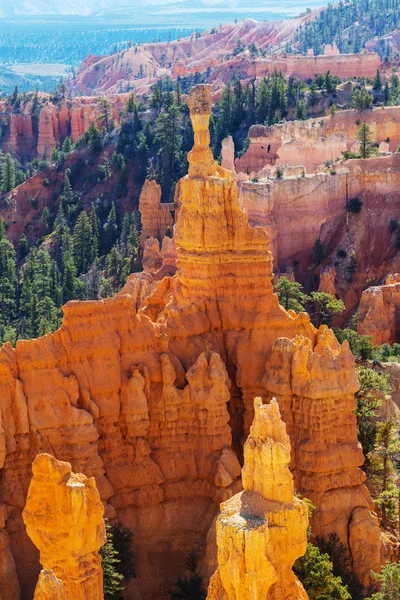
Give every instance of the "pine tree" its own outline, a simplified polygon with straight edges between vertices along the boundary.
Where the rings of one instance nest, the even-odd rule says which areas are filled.
[[[102,149],[102,145],[101,136],[99,130],[93,121],[87,132],[88,147],[90,152],[93,154],[99,154]]]
[[[19,244],[19,259],[21,259],[25,257],[28,253],[29,249],[28,241],[25,233],[23,232],[20,237]]]
[[[352,92],[351,97],[351,105],[360,111],[371,108],[372,106],[373,100],[372,96],[363,85],[360,89],[356,89]]]
[[[87,212],[83,210],[78,217],[73,233],[73,253],[78,275],[83,272],[87,272],[91,262],[93,249],[92,234],[92,230]]]
[[[107,133],[111,132],[112,126],[112,107],[109,101],[104,98],[100,98],[99,103],[100,113],[99,120],[102,125]]]
[[[304,120],[308,117],[307,116],[306,108],[304,100],[299,100],[296,104],[295,115],[296,119],[300,120]]]
[[[311,292],[312,312],[313,320],[316,327],[319,328],[321,324],[327,324],[333,314],[334,315],[339,314],[345,310],[345,306],[342,300],[338,300],[332,295],[325,292]]]
[[[302,292],[302,287],[300,283],[290,281],[285,277],[280,277],[275,287],[275,290],[278,296],[279,302],[286,310],[290,309],[298,312],[302,312],[305,310],[304,306],[308,299],[308,296]]]
[[[17,284],[16,265],[16,254],[13,245],[6,239],[4,224],[2,219],[0,219],[0,321],[3,331],[6,326],[12,324],[14,320],[16,311]]]
[[[265,123],[268,117],[269,113],[269,93],[267,84],[265,78],[264,78],[259,85],[257,91],[256,106],[256,110],[257,122],[261,124]]]
[[[73,148],[72,142],[69,136],[67,136],[63,142],[62,151],[67,154],[71,152]]]
[[[100,554],[102,559],[103,579],[103,584],[104,600],[122,600],[123,596],[122,597],[123,588],[122,584],[123,576],[118,571],[118,566],[120,562],[118,552],[114,549],[112,530],[108,522],[106,520],[106,543],[100,550]]]
[[[166,112],[161,112],[156,122],[156,136],[155,140],[158,147],[158,155],[161,160],[161,182],[164,198],[170,199],[172,187],[180,175],[179,162],[183,142],[182,133],[182,121],[180,109],[176,104],[172,104]]]
[[[306,554],[295,562],[293,570],[302,583],[307,593],[310,600],[352,600],[347,588],[343,584],[341,578],[333,574],[333,565],[327,554],[322,554],[320,550],[310,542],[307,546]]]
[[[64,180],[63,189],[61,197],[61,206],[63,210],[68,215],[74,202],[74,196],[72,188],[69,177],[68,169],[65,173]]]
[[[10,153],[7,153],[1,167],[1,187],[3,192],[9,192],[15,188],[16,182],[16,175],[15,162],[11,157]]]
[[[63,273],[62,280],[62,284],[63,302],[65,303],[71,300],[76,298],[76,289],[77,285],[76,272],[76,268],[74,260],[72,254],[70,250],[64,250],[62,258],[62,269]]]
[[[400,563],[392,563],[388,562],[385,566],[380,574],[375,574],[375,576],[381,584],[381,590],[378,592],[372,595],[371,600],[394,600],[400,597]]]
[[[129,97],[125,107],[125,112],[129,114],[134,112],[135,105],[135,101],[134,96],[132,93]]]
[[[372,132],[368,124],[363,123],[356,133],[357,138],[360,144],[360,155],[362,159],[368,158],[372,155],[374,150],[372,144],[373,141]]]
[[[116,210],[113,202],[112,206],[110,211],[106,222],[104,226],[105,238],[106,249],[110,249],[116,241],[117,237],[118,230]]]
[[[375,502],[381,509],[383,523],[385,524],[389,521],[393,522],[399,519],[398,508],[398,497],[399,493],[394,481],[396,470],[394,462],[400,450],[400,442],[398,439],[398,426],[396,420],[388,418],[377,425],[375,446],[373,450],[369,453],[368,458],[372,474],[371,481],[374,486],[379,492]]]
[[[373,89],[376,91],[380,91],[382,88],[382,80],[381,76],[380,71],[378,68],[377,70],[373,80]]]

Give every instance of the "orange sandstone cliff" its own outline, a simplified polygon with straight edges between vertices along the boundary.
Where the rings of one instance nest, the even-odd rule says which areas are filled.
[[[290,443],[285,426],[280,417],[278,405],[274,399],[269,405],[264,405],[258,397],[254,402],[255,414],[249,437],[244,446],[244,466],[242,472],[243,491],[222,504],[217,523],[218,568],[210,581],[208,600],[305,600],[309,597],[291,570],[295,560],[305,553],[307,544],[308,511],[306,503],[294,497],[294,482],[289,469],[290,457]]]
[[[0,386],[3,460],[0,499],[8,511],[5,526],[23,598],[30,598],[39,573],[38,554],[26,535],[21,515],[28,489],[32,462],[38,453],[46,452],[71,463],[73,470],[94,477],[107,515],[135,531],[137,577],[129,583],[128,593],[140,593],[145,600],[166,598],[193,548],[204,554],[207,534],[220,504],[241,490],[239,459],[254,416],[254,398],[260,396],[265,403],[276,397],[292,443],[291,466],[297,491],[310,497],[316,507],[312,524],[317,535],[324,537],[335,531],[350,552],[353,570],[367,584],[370,570],[380,569],[380,534],[371,500],[363,483],[362,452],[357,442],[354,395],[357,385],[353,357],[346,342],[341,347],[326,327],[316,331],[305,313],[297,315],[280,307],[272,286],[272,259],[267,231],[260,227],[252,227],[240,206],[235,175],[216,164],[209,147],[210,87],[198,86],[192,90],[189,104],[194,132],[194,147],[189,156],[189,174],[178,183],[179,214],[176,227],[177,273],[152,282],[150,273],[133,274],[119,296],[101,301],[71,302],[64,307],[64,321],[59,331],[36,340],[18,341],[15,350],[6,344],[0,351]]]
[[[104,509],[93,478],[88,479],[85,475],[72,473],[71,465],[57,460],[49,454],[40,454],[35,459],[32,466],[33,474],[23,515],[28,534],[40,551],[40,560],[43,567],[35,592],[35,600],[45,599],[103,600],[103,593],[101,559],[98,551],[105,542]]]

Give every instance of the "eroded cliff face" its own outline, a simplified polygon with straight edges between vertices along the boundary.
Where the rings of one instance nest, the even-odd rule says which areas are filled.
[[[276,396],[292,442],[292,467],[298,492],[311,495],[316,508],[313,527],[321,537],[335,530],[351,552],[355,572],[365,580],[370,569],[379,569],[380,534],[359,466],[363,458],[357,442],[353,395],[357,387],[353,358],[346,343],[341,348],[327,329],[315,330],[306,314],[295,314],[280,307],[272,289],[272,259],[267,232],[262,227],[251,227],[239,203],[236,181],[232,173],[217,165],[209,148],[210,88],[200,85],[192,90],[189,105],[193,124],[195,145],[189,156],[189,173],[178,185],[179,216],[176,226],[177,273],[158,282],[151,273],[133,274],[118,297],[101,301],[71,302],[64,307],[63,325],[56,333],[33,341],[18,341],[15,351],[7,344],[0,351],[3,468],[0,483],[0,499],[7,507],[6,527],[24,598],[31,598],[39,569],[38,555],[27,537],[21,517],[30,479],[31,464],[38,453],[46,452],[71,463],[73,470],[94,477],[109,519],[117,519],[134,531],[138,577],[130,583],[129,593],[139,592],[145,600],[167,597],[192,549],[203,555],[207,532],[220,504],[241,490],[239,459],[254,416],[253,399],[259,395],[267,403]]]
[[[290,457],[290,442],[275,399],[268,405],[263,405],[261,398],[257,398],[254,403],[255,413],[249,436],[244,446],[244,466],[242,472],[243,491],[222,504],[217,523],[218,569],[211,579],[207,599],[212,600],[306,600],[308,597],[303,587],[292,572],[292,567],[296,559],[305,553],[307,545],[308,511],[306,503],[294,497],[294,482],[289,469]]]
[[[35,591],[34,600],[62,600],[103,600],[103,578],[100,555],[98,551],[105,542],[104,509],[94,479],[81,474],[72,473],[71,465],[60,461],[47,454],[40,454],[35,459],[32,466],[33,476],[30,484],[23,518],[28,534],[40,552],[40,561],[43,567]]]
[[[258,173],[267,165],[276,164],[282,164],[303,165],[308,173],[312,173],[316,167],[328,160],[332,160],[340,157],[343,150],[350,150],[357,138],[357,131],[360,125],[359,113],[355,110],[348,110],[339,112],[332,116],[304,121],[288,121],[284,123],[271,126],[253,125],[249,131],[250,144],[248,149],[242,157],[236,160],[236,168],[237,172]],[[363,119],[370,127],[375,141],[379,143],[389,141],[389,149],[394,153],[400,141],[399,116],[399,107],[387,107],[383,109],[374,109],[364,114]]]
[[[358,317],[357,330],[359,334],[370,336],[373,344],[380,345],[386,343],[392,344],[400,340],[399,316],[400,312],[400,274],[388,275],[385,285],[377,286],[373,286],[363,291],[360,304]]]
[[[2,142],[2,146],[7,150],[13,149],[22,159],[31,159],[36,157],[49,159],[52,151],[57,144],[61,145],[68,135],[74,143],[87,131],[91,123],[97,121],[101,115],[102,110],[96,97],[80,97],[65,101],[60,104],[54,104],[46,94],[39,94],[39,109],[34,112],[32,99],[26,100],[20,109],[20,113],[12,113],[12,108],[6,103],[0,103],[0,115],[9,123],[9,131]],[[125,101],[125,96],[116,96],[110,99],[112,106],[112,117],[117,123]]]

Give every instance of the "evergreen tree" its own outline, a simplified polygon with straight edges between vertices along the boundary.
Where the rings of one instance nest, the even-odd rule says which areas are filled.
[[[352,600],[347,588],[343,584],[341,578],[333,574],[333,565],[327,554],[322,554],[319,548],[308,542],[306,554],[295,562],[293,570],[302,583],[307,593],[310,600]]]
[[[302,312],[305,310],[304,306],[308,299],[308,296],[302,292],[302,287],[300,283],[290,281],[285,277],[280,277],[275,287],[275,291],[278,295],[279,303],[287,310],[291,309],[297,312]]]
[[[87,271],[91,262],[93,250],[92,230],[89,218],[86,212],[83,210],[78,217],[73,234],[73,253],[78,275]]]
[[[396,485],[394,479],[396,472],[395,460],[400,450],[400,442],[398,439],[398,426],[396,420],[388,418],[377,425],[375,446],[368,456],[370,466],[371,478],[371,482],[378,491],[376,502],[381,509],[383,523],[393,522],[398,520],[399,516],[398,511],[398,499],[399,493]]]
[[[15,162],[11,157],[10,153],[7,153],[4,161],[1,166],[1,188],[3,192],[9,192],[15,188],[16,182],[16,175]]]
[[[370,368],[361,366],[357,370],[357,374],[360,388],[356,394],[356,414],[357,420],[358,438],[362,446],[364,455],[369,464],[368,456],[373,450],[376,444],[377,426],[376,418],[377,414],[377,409],[381,406],[382,402],[378,396],[382,393],[389,393],[391,389],[389,383],[389,376],[380,374]]]
[[[62,151],[67,154],[71,152],[73,148],[72,142],[69,136],[67,136],[63,142]]]
[[[70,251],[66,251],[63,256],[63,277],[62,281],[63,295],[63,301],[68,302],[76,297],[76,269],[74,261],[72,255]]]
[[[333,315],[339,314],[345,310],[345,306],[342,300],[338,300],[332,295],[325,292],[311,292],[312,312],[313,322],[318,329],[321,324],[327,324],[327,323]]]
[[[265,123],[268,117],[269,113],[269,92],[267,84],[265,78],[259,84],[257,91],[256,107],[257,122],[261,124]]]
[[[360,144],[360,155],[362,159],[368,158],[374,153],[372,132],[368,124],[363,123],[358,130],[356,134],[358,140]]]
[[[305,103],[303,100],[299,100],[296,104],[295,117],[299,120],[305,120],[307,117],[307,115]]]
[[[122,600],[123,596],[122,594],[123,590],[122,582],[123,576],[118,571],[118,566],[120,562],[118,554],[113,544],[113,536],[111,527],[106,520],[106,543],[99,551],[102,559],[103,579],[103,584],[104,600]]]
[[[372,96],[363,85],[360,89],[356,89],[352,91],[351,98],[351,106],[361,111],[368,109],[372,107],[373,100]]]
[[[100,114],[99,119],[100,122],[104,128],[107,134],[112,130],[112,107],[109,101],[102,97],[99,101]]]
[[[2,219],[0,219],[0,320],[2,331],[2,340],[4,337],[4,329],[7,325],[11,325],[14,321],[16,309],[17,286],[16,263],[16,254],[13,245],[6,239],[4,224]]]
[[[87,132],[88,148],[92,154],[99,154],[102,149],[102,145],[101,136],[99,130],[94,122],[92,122]]]
[[[380,91],[382,88],[382,80],[381,76],[380,71],[378,68],[377,70],[373,80],[373,89],[376,91]]]
[[[132,93],[129,97],[125,107],[125,112],[129,114],[129,113],[133,113],[135,108],[135,101],[134,96]]]
[[[133,534],[131,530],[125,527],[119,522],[112,527],[113,544],[118,554],[120,561],[117,567],[119,572],[123,575],[125,581],[128,581],[136,576],[134,563],[133,542]]]
[[[104,226],[105,238],[106,249],[110,249],[115,242],[117,238],[118,228],[116,211],[114,203],[113,203],[106,222]]]
[[[19,259],[21,259],[25,257],[28,253],[29,249],[28,241],[25,233],[23,232],[20,237],[19,244]]]
[[[176,104],[172,104],[166,112],[161,112],[156,122],[156,136],[155,140],[158,147],[158,155],[161,161],[161,182],[164,198],[170,199],[172,188],[178,178],[180,173],[179,162],[182,146],[182,121],[180,109]]]
[[[388,562],[385,566],[380,574],[375,574],[375,576],[381,584],[381,590],[378,592],[372,595],[371,600],[394,600],[400,598],[400,563],[392,563]]]
[[[62,210],[68,215],[74,202],[74,196],[72,188],[69,177],[69,169],[65,173],[64,180],[63,189],[61,197],[61,206]],[[63,211],[63,217],[64,213]]]

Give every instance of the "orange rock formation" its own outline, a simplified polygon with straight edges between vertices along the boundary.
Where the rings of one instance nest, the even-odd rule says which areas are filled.
[[[74,470],[94,477],[108,516],[119,520],[134,531],[138,574],[127,593],[140,592],[146,600],[164,598],[179,575],[190,551],[204,551],[207,533],[219,505],[240,490],[240,466],[237,458],[252,423],[254,397],[261,396],[265,402],[276,396],[292,442],[292,465],[297,491],[312,498],[316,508],[313,525],[317,535],[325,536],[335,530],[350,551],[355,571],[365,583],[370,569],[379,569],[380,535],[360,468],[362,454],[357,442],[353,395],[357,387],[353,358],[345,342],[341,348],[326,327],[317,332],[305,313],[297,315],[280,307],[272,289],[272,257],[265,229],[250,226],[247,215],[240,207],[235,176],[215,163],[209,146],[210,88],[200,85],[192,90],[189,104],[193,124],[195,145],[189,156],[189,173],[177,185],[177,201],[180,207],[176,228],[177,273],[158,282],[149,274],[132,275],[120,296],[100,301],[70,302],[64,308],[63,326],[54,334],[32,341],[18,341],[15,350],[6,344],[0,351],[0,391],[4,436],[4,465],[0,482],[0,499],[7,507],[6,528],[24,596],[28,597],[38,576],[37,557],[25,534],[21,516],[33,458],[39,452],[48,452],[71,463]]]
[[[168,230],[172,233],[173,221],[171,213],[175,210],[174,203],[161,203],[161,187],[153,180],[146,180],[142,189],[139,201],[139,211],[141,214],[141,228],[140,243],[141,251],[143,252],[145,241],[150,238],[156,238],[160,243]]]
[[[3,146],[8,150],[11,146],[22,158],[44,157],[50,158],[51,152],[56,145],[61,143],[69,135],[74,143],[86,132],[92,122],[98,120],[101,112],[97,97],[78,97],[63,103],[59,107],[54,104],[46,94],[40,94],[40,111],[36,131],[34,131],[34,121],[36,116],[31,113],[32,102],[28,100],[22,105],[20,114],[12,114],[10,106],[5,103],[0,103],[0,116],[10,123],[9,136],[5,138]],[[113,118],[118,123],[120,111],[123,107],[125,99],[122,95],[111,98]]]
[[[269,405],[264,405],[258,397],[254,402],[255,414],[249,437],[244,446],[244,466],[242,472],[242,480],[244,491],[222,504],[217,524],[218,569],[209,582],[208,600],[305,600],[309,597],[291,570],[295,560],[305,553],[307,544],[308,510],[304,502],[295,498],[293,478],[289,470],[290,456],[290,440],[280,416],[278,405],[274,399]]]
[[[84,475],[72,473],[71,465],[57,460],[48,454],[41,454],[36,457],[32,466],[33,474],[23,515],[28,534],[40,551],[40,560],[43,567],[35,592],[35,600],[73,599],[78,600],[103,600],[103,593],[101,559],[98,551],[105,542],[105,528],[103,518],[104,509],[93,478],[88,479]]]
[[[385,285],[370,287],[363,291],[360,302],[357,329],[359,334],[371,336],[373,344],[380,345],[387,342],[391,344],[400,341],[400,328],[399,324],[400,306],[400,287],[399,274],[388,276]]]

